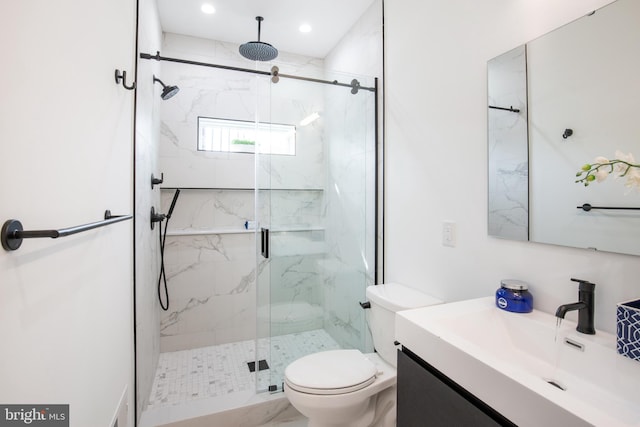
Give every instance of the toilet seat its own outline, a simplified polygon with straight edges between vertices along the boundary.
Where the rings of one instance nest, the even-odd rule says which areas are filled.
[[[289,364],[285,371],[285,383],[292,389],[303,393],[323,395],[332,395],[348,393],[363,389],[375,381],[377,372],[377,367],[358,350],[333,350],[316,353],[305,356]]]

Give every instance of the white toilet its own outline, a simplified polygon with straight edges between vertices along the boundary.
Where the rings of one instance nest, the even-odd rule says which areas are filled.
[[[293,406],[309,419],[309,427],[336,427],[340,426],[357,427],[395,427],[396,415],[396,375],[397,358],[394,334],[395,330],[395,315],[397,311],[438,304],[443,302],[418,291],[399,284],[389,284],[367,287],[366,295],[371,305],[368,318],[376,353],[364,354],[354,349],[325,351],[305,356],[289,364],[285,371],[284,388],[285,394]]]

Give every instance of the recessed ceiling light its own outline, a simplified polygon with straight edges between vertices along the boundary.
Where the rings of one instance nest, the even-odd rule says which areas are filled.
[[[307,33],[311,31],[312,29],[310,25],[308,24],[303,24],[299,26],[299,31],[303,33]]]
[[[215,9],[214,6],[208,3],[204,3],[201,7],[201,11],[206,14],[211,14],[215,13]]]

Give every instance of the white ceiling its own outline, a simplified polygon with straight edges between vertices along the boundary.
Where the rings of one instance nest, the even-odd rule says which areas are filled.
[[[163,31],[240,44],[258,39],[258,24],[254,17],[262,15],[261,41],[271,44],[280,51],[320,58],[324,58],[375,0],[193,0],[157,0],[161,24]],[[211,3],[216,9],[215,14],[207,15],[201,12],[202,3]],[[312,32],[304,34],[297,29],[304,23],[312,25]]]

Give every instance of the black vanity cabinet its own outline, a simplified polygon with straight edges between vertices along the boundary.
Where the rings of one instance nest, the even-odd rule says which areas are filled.
[[[432,366],[404,347],[398,354],[397,385],[397,427],[473,427],[516,426],[511,422],[438,371]]]

